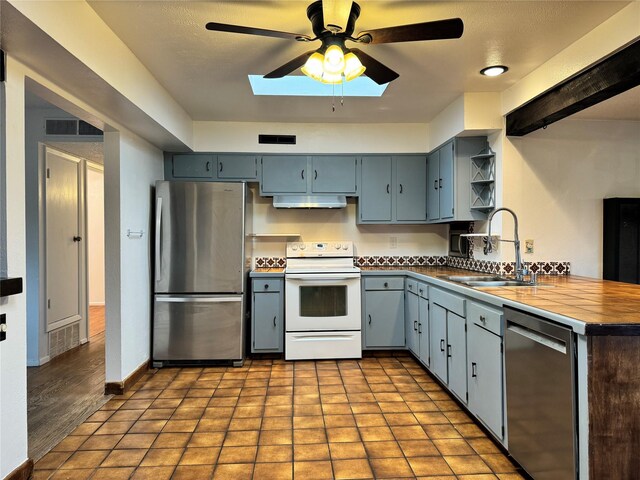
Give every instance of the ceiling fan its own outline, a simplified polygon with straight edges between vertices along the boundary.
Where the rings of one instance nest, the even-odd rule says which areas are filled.
[[[314,36],[257,28],[210,22],[205,25],[208,30],[281,38],[305,42],[322,41],[320,48],[306,52],[263,76],[267,78],[281,78],[302,67],[302,72],[314,79],[326,83],[341,83],[343,78],[348,81],[364,73],[375,82],[381,85],[392,81],[399,77],[397,73],[357,48],[347,48],[344,42],[349,41],[358,44],[377,44],[461,38],[464,27],[461,18],[456,18],[376,29],[365,31],[353,36],[356,21],[361,13],[360,5],[350,0],[316,0],[307,7],[307,15],[311,23]]]

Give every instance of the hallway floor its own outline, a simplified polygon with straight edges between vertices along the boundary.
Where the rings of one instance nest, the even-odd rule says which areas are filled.
[[[111,396],[104,396],[105,378],[105,337],[103,332],[91,337],[89,342],[68,353],[64,353],[39,367],[29,367],[27,371],[28,435],[29,455],[35,462],[57,444],[78,425],[99,408],[104,405]],[[101,310],[91,313],[104,323],[104,307],[97,307]]]
[[[522,478],[512,463],[425,371],[410,356],[365,358],[361,360],[285,362],[281,360],[248,360],[243,368],[165,368],[148,374],[125,395],[114,397],[76,429],[35,465],[34,479],[231,479],[360,479],[373,478],[490,479],[513,480]]]

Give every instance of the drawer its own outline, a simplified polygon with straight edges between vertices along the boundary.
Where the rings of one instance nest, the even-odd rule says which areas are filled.
[[[420,282],[419,281],[417,285],[418,291],[418,295],[422,298],[427,299],[429,298],[428,293],[428,285]]]
[[[404,277],[368,277],[364,279],[365,290],[404,290]]]
[[[407,278],[406,281],[406,291],[414,294],[418,294],[418,282],[415,280]]]
[[[449,292],[436,288],[430,288],[430,300],[444,308],[462,317],[465,317],[465,298]]]
[[[283,280],[279,279],[272,278],[268,279],[253,279],[253,292],[263,292],[267,291],[271,292],[273,291],[277,292],[282,291],[282,286]]]
[[[475,302],[476,301],[468,301],[467,319],[472,321],[477,325],[486,329],[497,335],[501,336],[503,335],[501,327],[503,312],[499,309]]]

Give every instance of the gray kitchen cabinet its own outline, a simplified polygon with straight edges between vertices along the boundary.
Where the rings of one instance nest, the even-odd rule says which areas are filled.
[[[503,365],[502,311],[471,300],[468,306],[468,316],[469,326],[467,338],[468,404],[470,411],[479,418],[486,427],[491,430],[498,439],[504,440]]]
[[[172,156],[171,167],[171,173],[172,177],[182,179],[212,179],[215,173],[216,159],[216,155],[202,154],[176,154]]]
[[[426,157],[418,155],[378,156],[363,157],[361,168],[360,194],[358,204],[357,223],[426,223]]]
[[[258,164],[258,156],[254,155],[230,155],[219,154],[217,157],[217,178],[220,180],[240,180],[255,181],[257,178]]]
[[[311,177],[311,193],[325,193],[356,194],[356,180],[357,158],[353,156],[313,156],[311,160],[311,169],[313,173]]]
[[[472,208],[472,200],[473,196],[471,184],[472,173],[471,158],[487,148],[487,142],[486,137],[458,137],[449,141],[428,155],[427,164],[427,218],[431,222],[470,221],[487,219],[487,210]]]
[[[251,349],[252,353],[269,352],[283,352],[284,321],[284,283],[282,279],[271,278],[267,279],[260,279],[254,278],[252,282],[252,318]]]
[[[424,364],[429,366],[429,320],[428,289],[426,284],[411,279],[407,279],[405,294],[405,327],[406,347]]]
[[[429,295],[429,314],[431,371],[442,380],[459,399],[466,403],[467,391],[467,371],[465,299],[458,295],[441,289],[431,288]]]
[[[425,157],[417,155],[415,156],[402,156],[394,157],[396,170],[395,193],[396,203],[395,201],[396,219],[399,222],[410,221],[422,222],[426,220],[426,191],[427,165]]]
[[[307,192],[307,185],[308,169],[306,156],[284,155],[266,155],[261,158],[262,172],[260,187],[261,195],[286,194],[298,194]]]
[[[370,222],[387,223],[391,222],[392,218],[391,184],[392,182],[392,158],[387,156],[373,156],[369,157],[363,157],[361,163],[361,186],[360,197],[358,203],[358,211],[359,209],[358,221],[363,223]]]
[[[404,279],[400,277],[378,277],[374,278],[366,278],[364,284],[364,293],[363,298],[364,304],[363,331],[365,348],[397,348],[405,346],[404,286]]]

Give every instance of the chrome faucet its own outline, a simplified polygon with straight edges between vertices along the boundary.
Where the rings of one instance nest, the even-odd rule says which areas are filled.
[[[514,217],[514,240],[508,240],[500,239],[499,241],[514,243],[515,253],[515,279],[519,281],[524,281],[524,277],[527,273],[526,268],[522,265],[520,244],[518,232],[518,219],[514,211],[506,207],[502,207],[493,211],[488,218],[488,235],[484,247],[484,254],[486,255],[492,251],[491,232],[491,221],[495,214],[501,211],[507,211]]]

